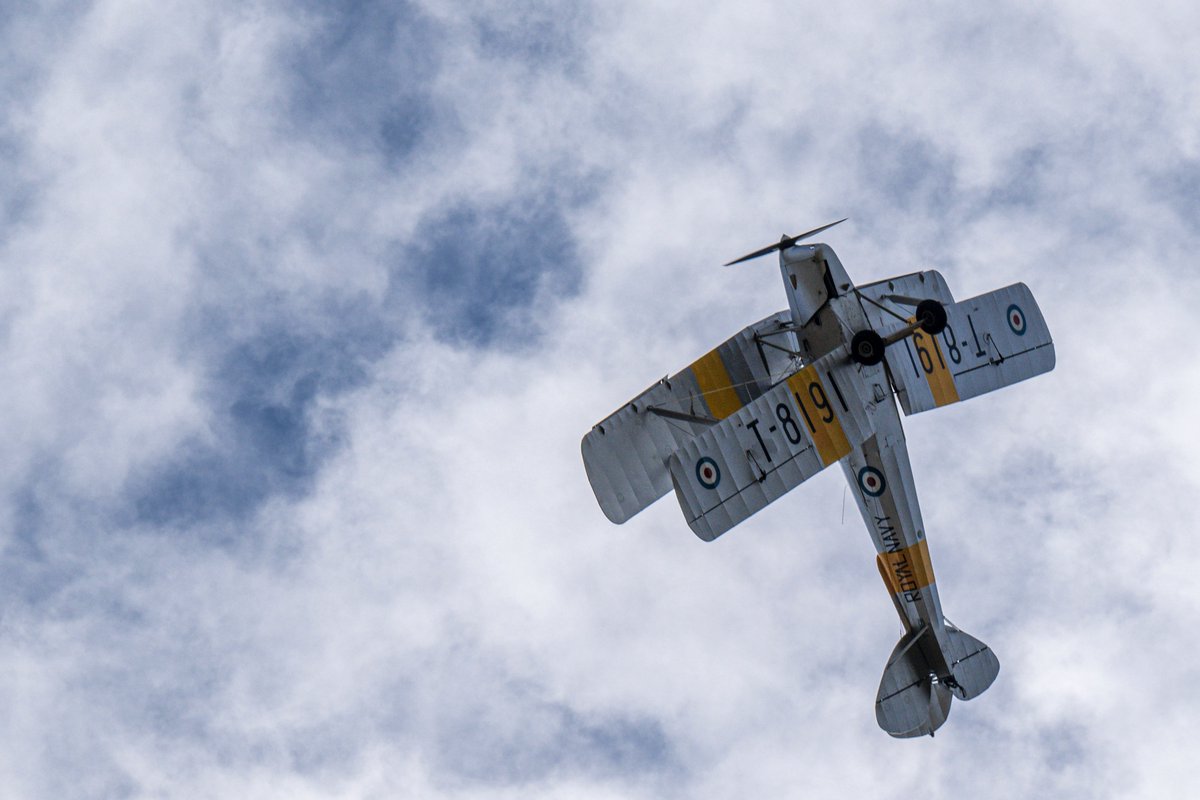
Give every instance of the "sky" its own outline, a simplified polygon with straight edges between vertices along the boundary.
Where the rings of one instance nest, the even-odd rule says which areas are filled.
[[[1200,704],[1198,556],[1189,508],[1199,488],[1195,311],[1200,298],[1200,12],[1189,2],[1040,4],[713,2],[176,2],[51,0],[0,6],[0,632],[0,785],[19,798],[696,798],[808,796],[1165,797],[1192,783]],[[873,696],[900,629],[839,470],[825,472],[711,545],[696,539],[669,497],[618,528],[597,507],[581,465],[579,438],[623,402],[787,301],[770,258],[723,270],[739,254],[848,215],[823,237],[859,283],[937,268],[961,299],[1021,280],[1034,291],[1057,345],[1056,371],[992,395],[904,420],[945,613],[997,652],[1001,676],[982,698],[956,705],[936,739],[894,741],[875,726]]]

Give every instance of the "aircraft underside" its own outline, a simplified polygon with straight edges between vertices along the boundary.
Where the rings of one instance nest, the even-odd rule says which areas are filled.
[[[678,373],[662,379],[594,427],[582,440],[585,468],[601,508],[611,521],[621,524],[673,488],[690,528],[703,540],[713,540],[833,463],[840,463],[877,552],[877,566],[905,630],[885,668],[876,699],[876,717],[881,728],[896,738],[930,735],[946,720],[953,697],[972,700],[993,683],[1000,665],[990,648],[947,622],[943,615],[897,404],[909,415],[963,400],[1053,369],[1054,345],[1030,290],[1021,283],[956,303],[940,273],[922,272],[855,287],[828,245],[797,245],[802,233],[731,264],[777,250],[790,309],[755,323]]]

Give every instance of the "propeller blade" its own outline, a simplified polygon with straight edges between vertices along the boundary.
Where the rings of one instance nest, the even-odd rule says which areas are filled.
[[[733,261],[726,263],[724,266],[728,267],[748,261],[781,249],[786,246],[792,246],[788,243],[788,237],[785,236],[780,243],[775,244],[746,255]]]
[[[792,244],[805,239],[848,220],[848,218],[843,218],[836,221],[819,227],[793,237]]]
[[[793,246],[798,242],[846,221],[848,217],[791,237],[784,235],[779,242],[746,255],[724,265],[728,267],[777,251],[786,249]]]

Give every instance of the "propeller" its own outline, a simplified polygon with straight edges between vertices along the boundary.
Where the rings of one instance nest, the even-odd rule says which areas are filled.
[[[734,265],[777,251],[784,250],[793,246],[798,242],[843,222],[848,218],[842,219],[794,236],[784,235],[778,243],[756,251],[723,265],[727,267]]]

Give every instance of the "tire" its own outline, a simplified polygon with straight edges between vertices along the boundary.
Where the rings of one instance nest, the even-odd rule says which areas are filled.
[[[866,366],[872,366],[878,364],[884,359],[885,345],[881,336],[872,330],[864,330],[855,334],[851,341],[850,354],[853,361]]]
[[[930,335],[938,335],[947,327],[947,313],[943,305],[936,300],[928,299],[920,302],[916,308],[916,317],[920,322],[921,330]]]

